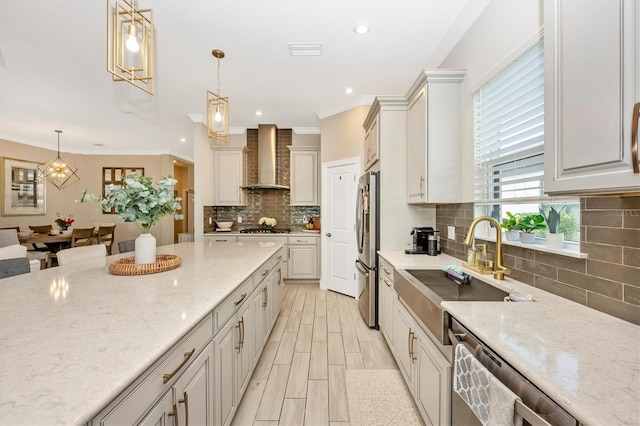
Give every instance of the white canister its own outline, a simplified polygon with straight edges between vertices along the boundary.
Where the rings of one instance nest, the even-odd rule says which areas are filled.
[[[156,239],[152,234],[148,233],[143,233],[138,236],[135,241],[135,264],[156,263]]]

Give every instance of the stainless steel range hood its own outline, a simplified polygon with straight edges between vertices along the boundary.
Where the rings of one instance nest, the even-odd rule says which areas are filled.
[[[277,129],[275,125],[258,125],[258,182],[254,184],[249,184],[242,187],[248,189],[272,189],[289,190],[289,186],[280,185],[276,183],[276,131]]]

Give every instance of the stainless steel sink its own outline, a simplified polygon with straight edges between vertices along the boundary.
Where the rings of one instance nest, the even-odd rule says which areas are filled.
[[[459,285],[446,278],[442,270],[406,270],[398,269],[399,278],[394,285],[399,297],[418,317],[440,342],[445,343],[446,327],[444,323],[443,312],[439,305],[443,301],[503,301],[508,293],[473,277],[468,285]]]

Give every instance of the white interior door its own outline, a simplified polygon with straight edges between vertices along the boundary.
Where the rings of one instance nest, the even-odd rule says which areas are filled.
[[[355,209],[357,182],[359,175],[360,158],[353,158],[322,164],[322,245],[323,251],[321,288],[327,289],[358,298],[362,290],[358,288],[358,282],[355,267],[355,261],[357,254],[355,234]]]

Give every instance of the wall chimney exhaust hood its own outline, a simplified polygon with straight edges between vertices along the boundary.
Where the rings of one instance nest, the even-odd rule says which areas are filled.
[[[254,184],[249,184],[241,187],[247,189],[270,189],[289,190],[288,186],[276,184],[276,131],[277,129],[275,125],[258,125],[258,183]]]

